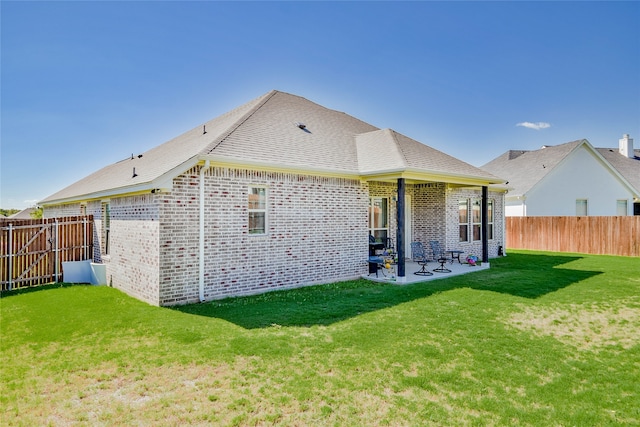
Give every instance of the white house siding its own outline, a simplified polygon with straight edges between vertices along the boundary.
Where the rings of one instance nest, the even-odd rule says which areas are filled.
[[[263,172],[213,167],[205,172],[205,299],[209,300],[232,296],[254,294],[277,289],[283,289],[356,278],[366,270],[368,188],[358,180],[321,177],[285,173]],[[174,179],[173,191],[165,196],[161,205],[160,246],[160,305],[168,305],[194,302],[199,299],[198,282],[199,240],[199,168],[194,168]],[[250,186],[264,186],[268,189],[267,200],[267,235],[250,235],[248,231],[248,190]]]
[[[628,207],[632,206],[633,196],[624,186],[601,162],[593,153],[582,146],[570,155],[526,194],[526,216],[576,216],[576,199],[588,199],[588,216],[606,216],[617,215],[616,206],[616,201],[620,199],[628,200]]]

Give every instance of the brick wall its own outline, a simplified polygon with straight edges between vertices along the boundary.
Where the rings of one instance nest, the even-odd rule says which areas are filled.
[[[159,213],[157,195],[148,194],[144,195],[114,198],[109,200],[111,217],[110,244],[109,254],[104,254],[105,234],[103,226],[104,212],[104,201],[94,201],[52,206],[44,208],[44,216],[49,217],[79,215],[83,212],[94,217],[94,247],[93,262],[106,264],[107,281],[110,285],[151,304],[158,305],[159,283]]]
[[[364,182],[357,180],[210,167],[205,173],[205,299],[209,300],[356,278],[367,272],[368,236],[367,214],[370,197],[389,197],[389,235],[396,241],[396,183]],[[199,301],[199,166],[174,179],[172,192],[114,198],[110,199],[111,215],[110,254],[104,255],[103,200],[85,203],[85,213],[94,215],[96,238],[94,261],[107,263],[107,279],[111,285],[137,298],[155,305],[171,305]],[[461,249],[467,254],[482,255],[481,242],[459,242],[458,201],[463,198],[481,198],[480,190],[452,188],[442,183],[407,185],[406,192],[412,199],[412,236],[406,236],[412,241],[440,240],[447,249]],[[248,231],[248,190],[250,186],[264,186],[267,190],[267,234],[251,236]],[[489,192],[495,206],[494,239],[489,241],[489,256],[496,257],[504,235],[502,212],[504,202],[503,193]],[[80,203],[47,207],[44,212],[47,217],[82,214]]]
[[[158,196],[154,194],[141,195],[110,199],[110,253],[101,257],[107,265],[107,280],[113,286],[139,299],[158,306],[159,284],[159,232],[160,226],[159,215]]]
[[[211,168],[205,172],[205,299],[210,300],[228,296],[252,294],[277,289],[293,288],[307,285],[352,279],[366,272],[368,188],[358,180],[316,177],[296,174],[261,172],[221,168]],[[167,305],[198,301],[199,195],[199,168],[195,168],[175,179],[173,191],[165,196],[161,204],[160,247],[161,266],[160,271],[160,305]],[[267,187],[267,233],[263,235],[249,235],[248,230],[248,190],[251,185]]]
[[[413,207],[412,220],[413,218],[414,241],[422,242],[428,252],[429,250],[429,241],[434,240],[444,242],[447,231],[447,223],[446,218],[447,212],[443,209],[446,199],[446,184],[442,183],[428,183],[424,184],[419,184],[414,186],[412,200]]]
[[[481,199],[482,195],[481,190],[451,188],[447,191],[446,204],[446,225],[447,229],[445,241],[446,243],[446,249],[457,250],[462,250],[466,253],[462,256],[475,255],[482,259],[482,241],[459,242],[459,201],[462,199]],[[502,192],[494,192],[488,191],[488,198],[494,201],[494,234],[493,239],[488,240],[488,248],[489,258],[494,258],[498,256],[498,247],[503,245],[504,239],[504,229],[503,216],[504,196]],[[471,233],[471,226],[469,226],[469,233]]]

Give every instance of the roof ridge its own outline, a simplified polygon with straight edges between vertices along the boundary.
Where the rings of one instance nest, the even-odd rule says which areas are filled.
[[[259,102],[239,119],[235,123],[230,126],[228,131],[222,134],[217,143],[213,147],[209,149],[208,146],[203,151],[207,154],[211,153],[219,146],[234,132],[244,123],[258,111],[261,107],[265,105],[267,101],[280,92],[276,90],[272,90],[264,95],[263,96],[263,100]]]
[[[389,131],[390,132],[394,142],[397,150],[400,154],[403,160],[403,162],[407,167],[409,164],[408,160],[404,152],[400,147],[400,143],[397,137],[398,132],[390,128],[386,128],[385,131]]]

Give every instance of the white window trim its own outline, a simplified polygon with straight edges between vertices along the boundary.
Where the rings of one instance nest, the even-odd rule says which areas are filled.
[[[249,236],[264,236],[268,234],[269,226],[269,217],[268,213],[269,203],[269,188],[264,185],[249,185],[247,195],[247,232]],[[249,226],[249,217],[251,212],[260,212],[264,213],[264,232],[260,233],[251,233]],[[264,202],[264,209],[251,209],[249,206],[249,202],[248,198],[252,193],[252,189],[265,189]]]
[[[624,202],[625,206],[625,212],[622,216],[628,216],[629,214],[629,204],[627,199],[617,199],[616,202],[616,214],[617,216],[621,216],[620,213],[618,211],[618,205],[620,202]]]
[[[577,198],[575,201],[575,216],[589,216],[589,203],[587,198]],[[584,215],[579,214],[578,211],[578,202],[584,202],[585,206],[585,211],[586,211]]]
[[[386,230],[387,239],[390,237],[390,223],[389,219],[390,209],[390,202],[389,197],[385,197],[369,196],[369,202],[368,229],[370,234],[375,236],[375,231]],[[373,202],[375,199],[386,200],[386,213],[387,217],[385,219],[386,227],[373,227],[373,217],[371,214],[373,206]]]
[[[458,218],[458,237],[460,234],[460,226],[466,226],[466,239],[461,241],[459,237],[459,243],[469,242],[470,236],[470,231],[469,224],[471,216],[470,213],[470,201],[469,197],[464,199],[458,199],[458,210],[457,214]],[[460,204],[464,201],[466,205],[466,222],[460,222]]]

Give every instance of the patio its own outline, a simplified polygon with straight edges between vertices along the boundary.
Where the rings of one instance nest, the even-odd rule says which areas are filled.
[[[431,261],[426,265],[425,269],[434,274],[430,276],[417,275],[413,273],[420,271],[422,266],[406,258],[405,265],[405,277],[400,280],[397,276],[397,265],[392,265],[390,270],[384,269],[378,270],[378,275],[372,273],[369,275],[365,274],[360,277],[377,282],[391,282],[401,284],[408,284],[428,281],[460,275],[485,270],[490,268],[490,263],[482,263],[481,265],[471,266],[465,262],[461,264],[456,261],[446,263],[444,267],[452,271],[447,273],[432,271],[440,266],[439,262]]]

